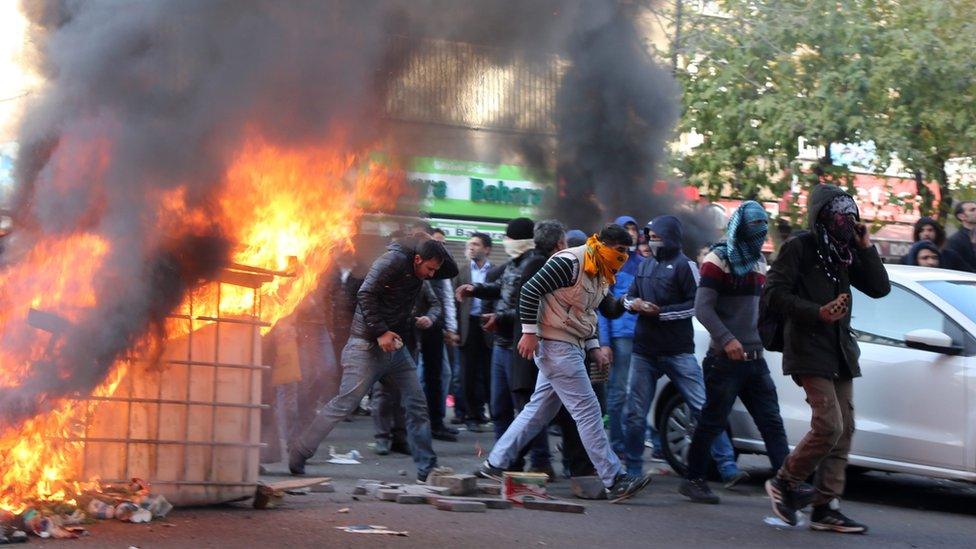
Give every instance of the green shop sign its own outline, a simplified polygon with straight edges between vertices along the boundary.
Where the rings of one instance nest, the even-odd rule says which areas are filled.
[[[551,186],[536,181],[524,168],[512,165],[497,165],[426,157],[414,158],[407,176],[418,189],[418,195],[422,197],[421,207],[431,215],[455,215],[505,220],[523,216],[533,217],[537,215],[537,209],[542,203],[546,193],[551,192]]]

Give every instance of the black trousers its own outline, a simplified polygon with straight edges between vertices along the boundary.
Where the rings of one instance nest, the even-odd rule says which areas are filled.
[[[443,392],[443,369],[444,345],[443,331],[435,327],[421,332],[420,341],[420,353],[423,359],[423,374],[422,381],[430,417],[431,429],[442,427],[446,412],[445,400],[446,396]]]
[[[462,351],[462,384],[465,397],[466,419],[470,421],[485,421],[484,406],[490,402],[490,376],[491,350],[485,343],[485,337],[480,317],[470,316],[469,329]]]

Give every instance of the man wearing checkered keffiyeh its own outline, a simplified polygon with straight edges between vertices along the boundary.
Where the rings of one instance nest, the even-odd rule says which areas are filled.
[[[713,250],[722,260],[726,262],[736,278],[742,278],[752,270],[760,259],[762,247],[768,231],[768,217],[761,205],[754,201],[746,201],[733,213],[729,220],[726,233],[726,240],[714,246]]]

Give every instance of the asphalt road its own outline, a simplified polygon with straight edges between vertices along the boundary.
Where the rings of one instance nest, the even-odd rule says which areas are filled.
[[[332,477],[337,493],[288,496],[283,509],[256,511],[247,503],[174,510],[165,520],[140,525],[106,521],[91,526],[91,536],[77,540],[43,541],[32,537],[30,545],[45,547],[256,547],[389,547],[408,548],[457,547],[785,547],[973,547],[976,543],[976,486],[909,476],[873,473],[851,476],[844,511],[872,528],[868,535],[855,536],[776,527],[764,522],[772,514],[762,488],[762,478],[770,473],[763,457],[743,456],[740,463],[757,478],[732,492],[715,486],[723,504],[715,506],[691,504],[676,492],[679,479],[666,473],[658,475],[647,490],[627,503],[587,502],[586,515],[520,509],[491,510],[483,514],[449,513],[427,505],[399,505],[350,494],[358,478],[373,478],[398,482],[414,480],[414,465],[408,456],[375,457],[367,446],[373,437],[370,418],[357,417],[354,422],[342,424],[325,443],[307,471],[311,475]],[[491,446],[493,435],[462,432],[460,443],[434,442],[442,464],[470,473],[480,461],[478,455]],[[335,526],[371,524],[409,532],[407,538],[339,532]],[[365,457],[361,465],[324,465],[330,443],[341,453],[357,448]],[[571,499],[567,480],[550,484],[550,494]],[[283,463],[271,467],[284,476]]]

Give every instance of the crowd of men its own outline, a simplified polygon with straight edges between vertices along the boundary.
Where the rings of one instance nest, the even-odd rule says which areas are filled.
[[[851,286],[876,299],[891,291],[886,271],[852,197],[833,185],[819,185],[811,192],[807,227],[784,242],[771,266],[762,251],[768,232],[768,216],[760,204],[747,200],[730,216],[724,238],[692,259],[682,252],[682,223],[676,216],[662,215],[641,227],[634,217],[622,216],[590,236],[551,220],[514,219],[508,223],[502,245],[509,261],[497,266],[488,259],[495,242],[485,233],[473,233],[466,245],[466,260],[458,266],[444,244],[444,233],[421,222],[393,235],[385,253],[368,268],[341,261],[326,281],[332,301],[328,322],[336,368],[332,383],[303,383],[298,402],[320,399],[317,414],[291,414],[292,425],[284,427],[290,472],[297,475],[335,425],[357,411],[368,394],[376,433],[376,454],[412,454],[421,483],[438,464],[431,440],[457,441],[461,424],[470,432],[493,428],[496,443],[476,473],[500,481],[505,471],[536,471],[556,477],[549,436],[560,435],[563,476],[599,476],[612,500],[628,499],[648,485],[651,477],[643,471],[647,445],[655,458],[664,450],[660,435],[647,420],[659,378],[667,375],[688,405],[695,425],[680,493],[696,503],[720,503],[706,479],[711,462],[728,488],[749,477],[738,468],[727,430],[728,415],[739,398],[759,428],[775,475],[764,484],[774,511],[787,524],[796,524],[798,511],[810,505],[812,529],[850,533],[865,532],[868,528],[839,512],[848,454],[854,430],[853,379],[860,375],[857,344],[850,334]],[[954,213],[964,227],[947,240],[941,225],[925,217],[915,226],[915,244],[903,263],[975,271],[976,203],[962,202]],[[812,417],[810,430],[790,452],[773,381],[763,355],[766,351],[783,352],[783,372],[805,391]],[[696,359],[692,318],[702,323],[712,339],[702,364]]]

